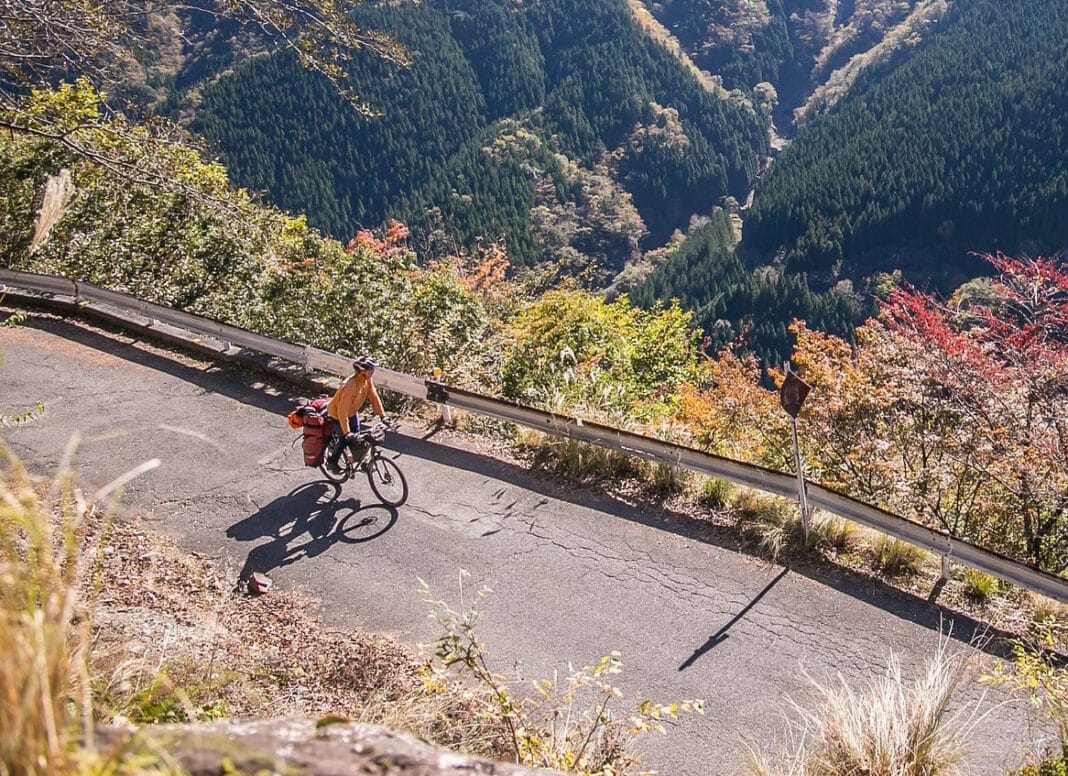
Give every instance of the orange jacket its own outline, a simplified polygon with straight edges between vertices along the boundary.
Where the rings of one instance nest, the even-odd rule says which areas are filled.
[[[350,433],[349,419],[358,412],[369,397],[374,411],[381,417],[385,416],[382,404],[369,374],[365,372],[360,372],[352,375],[344,380],[335,393],[328,406],[328,414],[340,424],[342,431],[346,434]]]

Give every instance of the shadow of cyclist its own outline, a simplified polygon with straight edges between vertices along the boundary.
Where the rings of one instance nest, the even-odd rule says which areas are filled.
[[[393,526],[397,518],[397,510],[378,503],[363,505],[358,498],[342,498],[341,486],[327,481],[317,481],[299,486],[287,495],[274,500],[226,530],[227,536],[238,541],[254,541],[261,537],[269,537],[271,541],[251,548],[239,575],[239,581],[245,580],[254,572],[265,573],[305,558],[314,558],[337,542],[358,543],[369,541],[383,534]]]

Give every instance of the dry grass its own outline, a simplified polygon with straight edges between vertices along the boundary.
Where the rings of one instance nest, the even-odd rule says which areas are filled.
[[[885,673],[854,690],[841,676],[836,682],[824,684],[814,682],[820,701],[814,709],[792,704],[799,718],[792,727],[794,743],[788,752],[775,758],[753,751],[749,771],[756,776],[948,776],[959,773],[958,767],[966,755],[965,742],[976,720],[976,705],[950,712],[950,703],[957,690],[973,671],[964,653],[950,653],[947,636],[918,678],[907,682],[897,658],[892,653]]]
[[[126,773],[171,772],[174,768],[164,752],[152,751],[147,756],[138,742],[119,752],[98,752],[93,743],[94,714],[90,662],[92,644],[91,613],[93,597],[98,590],[99,561],[111,522],[112,497],[130,480],[159,463],[152,460],[119,478],[87,498],[77,487],[69,463],[79,442],[76,436],[68,447],[55,480],[40,489],[35,488],[23,466],[0,439],[0,645],[0,774],[47,774],[72,771]]]
[[[82,568],[80,561],[79,530],[86,510],[64,477],[56,482],[56,513],[52,515],[32,487],[23,468],[4,445],[0,450],[5,470],[0,482],[0,645],[0,771],[7,773],[51,773],[63,769],[68,761],[71,737],[80,731],[79,713],[88,707],[81,659],[86,641],[77,591]]]
[[[874,568],[888,577],[893,578],[909,577],[914,576],[920,571],[927,558],[927,553],[923,550],[902,540],[880,534],[871,547]]]
[[[859,526],[851,521],[832,515],[817,513],[813,515],[812,524],[813,529],[818,535],[823,543],[837,553],[847,552],[858,542]]]
[[[641,462],[622,452],[564,437],[551,436],[533,431],[521,431],[517,440],[520,447],[531,455],[535,466],[551,472],[573,485],[588,485],[603,481],[639,477],[642,471]]]

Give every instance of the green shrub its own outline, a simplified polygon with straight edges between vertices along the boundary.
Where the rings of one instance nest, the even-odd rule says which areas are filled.
[[[960,579],[964,586],[964,595],[970,600],[978,604],[985,604],[1000,590],[1000,582],[996,577],[972,568],[964,568],[960,574]]]
[[[119,709],[119,713],[134,723],[153,724],[203,722],[228,717],[228,706],[224,699],[212,696],[213,684],[190,680],[179,685],[170,678],[165,670],[160,670],[150,680],[147,685],[136,690]]]
[[[873,554],[873,565],[880,572],[888,577],[895,578],[913,576],[918,573],[926,557],[926,553],[921,549],[902,540],[882,535],[875,542],[872,548]]]
[[[1013,659],[1011,664],[996,663],[991,674],[983,676],[982,681],[997,685],[1006,685],[1027,697],[1032,708],[1038,711],[1055,728],[1059,752],[1048,752],[1040,762],[1028,764],[1019,772],[1021,776],[1052,776],[1063,774],[1068,747],[1068,671],[1054,654],[1057,641],[1054,623],[1048,620],[1039,630],[1037,635],[1026,641],[1017,641],[1013,647]]]
[[[1063,752],[1047,754],[1039,763],[1030,763],[1010,772],[1009,776],[1068,776],[1068,763]]]
[[[675,387],[691,377],[696,361],[696,333],[691,324],[692,313],[683,311],[677,303],[645,310],[633,306],[625,295],[611,302],[584,291],[556,289],[523,306],[511,322],[509,339],[500,368],[503,393],[505,397],[536,406],[580,410],[588,417],[601,419],[646,418],[660,414],[669,407]]]
[[[731,484],[724,480],[710,477],[705,479],[701,486],[701,490],[698,500],[701,505],[709,509],[716,510],[722,509],[728,505],[732,489]]]

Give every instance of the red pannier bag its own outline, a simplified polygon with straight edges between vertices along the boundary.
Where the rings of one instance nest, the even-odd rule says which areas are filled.
[[[333,427],[325,410],[331,399],[324,397],[301,405],[287,416],[290,426],[302,429],[302,447],[305,465],[311,467],[320,466],[323,462],[326,443]]]
[[[330,427],[323,422],[323,418],[316,416],[311,418],[311,422],[306,422],[303,428],[302,446],[305,466],[314,467],[320,466],[323,462],[325,449]],[[318,425],[313,424],[317,421]]]

